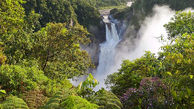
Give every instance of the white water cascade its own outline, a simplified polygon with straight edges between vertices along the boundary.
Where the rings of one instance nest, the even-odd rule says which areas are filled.
[[[99,81],[99,84],[96,89],[97,90],[101,88],[106,88],[105,85],[105,80],[107,76],[113,73],[118,71],[123,60],[127,59],[132,60],[133,60],[140,57],[148,50],[156,54],[159,50],[160,46],[162,46],[162,43],[156,38],[162,36],[160,35],[166,36],[166,31],[163,25],[169,22],[171,17],[174,15],[174,12],[169,8],[165,6],[161,7],[157,6],[153,9],[154,11],[154,15],[150,17],[147,17],[143,23],[142,22],[141,28],[138,33],[140,37],[141,38],[130,39],[131,37],[127,39],[124,40],[129,41],[129,44],[125,44],[117,46],[120,41],[116,28],[114,23],[109,23],[110,21],[105,16],[104,22],[106,22],[106,42],[101,44],[100,46],[99,65],[97,68],[96,73],[94,73],[95,78]],[[130,46],[131,41],[135,41],[133,42],[137,44],[134,46],[135,45]],[[133,49],[132,51],[128,51],[128,49]]]
[[[119,37],[115,24],[108,19],[109,9],[106,13],[102,11],[104,19],[103,19],[106,24],[106,42],[100,44],[99,64],[96,69],[97,70],[93,71],[94,78],[98,80],[99,84],[99,85],[96,86],[95,91],[99,90],[101,88],[105,88],[106,90],[105,82],[105,78],[106,80],[107,76],[115,72],[117,72],[120,67],[121,67],[122,61],[128,59],[132,61],[133,60],[139,58],[144,55],[145,51],[150,51],[153,53],[157,53],[159,50],[160,46],[164,45],[159,41],[158,37],[162,36],[167,37],[167,33],[163,25],[168,23],[170,20],[175,14],[176,13],[167,6],[155,6],[153,9],[153,15],[151,16],[146,17],[146,19],[142,22],[140,30],[137,32],[140,37],[135,38],[131,36],[125,39],[121,40]],[[86,76],[78,77],[78,81],[75,81],[71,80],[71,81],[76,87],[80,82],[85,80]],[[194,12],[192,9],[186,9],[185,11],[191,10],[189,11]]]
[[[99,81],[99,85],[95,88],[98,89],[102,87],[106,88],[105,87],[104,82],[105,82],[104,80],[107,76],[108,75],[111,73],[111,68],[113,68],[116,61],[115,59],[116,47],[117,45],[120,41],[119,34],[118,36],[117,30],[115,24],[109,21],[107,16],[104,17],[104,21],[106,24],[106,42],[100,44],[100,48],[99,61],[99,66],[98,66],[95,74],[94,75],[95,78]]]
[[[103,9],[101,12],[104,18],[105,19],[103,19],[106,24],[106,42],[100,44],[99,64],[96,69],[93,73],[94,78],[98,80],[99,83],[94,90],[97,91],[102,88],[103,88],[107,89],[105,85],[105,80],[107,76],[115,72],[117,72],[120,67],[121,67],[122,61],[128,59],[132,61],[135,59],[139,58],[144,55],[145,51],[150,51],[153,53],[157,53],[159,50],[160,46],[164,45],[159,41],[158,37],[162,36],[167,37],[167,33],[163,25],[168,23],[170,20],[175,14],[176,13],[167,6],[158,6],[156,5],[153,9],[153,15],[151,16],[146,17],[144,21],[142,22],[141,27],[137,34],[141,37],[134,38],[133,36],[128,36],[130,37],[121,40],[119,37],[115,24],[109,20],[107,15],[109,14],[110,10],[104,11]],[[87,76],[81,76],[83,77],[74,78],[78,80],[70,80],[73,85],[77,86],[80,82],[85,80]],[[188,8],[190,9],[183,10],[187,12],[189,11],[194,12],[193,9]],[[118,28],[118,32],[121,29],[123,28]]]

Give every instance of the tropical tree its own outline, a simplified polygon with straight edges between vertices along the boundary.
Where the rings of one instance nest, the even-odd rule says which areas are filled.
[[[49,23],[46,27],[35,33],[34,37],[35,43],[34,42],[33,52],[32,56],[39,60],[40,66],[41,64],[42,69],[49,78],[61,80],[67,78],[71,78],[75,76],[79,76],[85,74],[85,73],[92,64],[89,56],[86,51],[80,49],[80,43],[85,44],[89,43],[90,40],[87,37],[88,33],[82,26],[78,25],[72,27],[65,24],[59,23],[55,24],[51,23]]]
[[[7,62],[10,63],[16,63],[20,61],[24,58],[28,57],[27,55],[29,54],[32,47],[32,43],[33,41],[30,37],[28,33],[30,33],[30,31],[26,28],[27,26],[24,19],[25,15],[23,7],[20,5],[25,2],[22,1],[24,0],[1,0],[0,3],[0,27],[1,25],[0,34],[0,42],[3,43],[4,47],[4,52],[7,57]]]
[[[191,34],[194,30],[194,26],[193,24],[194,20],[194,16],[193,12],[189,11],[188,13],[184,12],[177,12],[175,16],[170,20],[172,21],[167,24],[163,26],[166,27],[168,34],[169,38],[173,38],[179,36],[180,36],[186,33],[189,34]]]

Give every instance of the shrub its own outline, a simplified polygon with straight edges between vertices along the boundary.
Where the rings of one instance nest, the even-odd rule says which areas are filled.
[[[43,71],[39,70],[39,69],[36,64],[32,62],[33,63],[28,62],[22,65],[4,65],[0,66],[0,84],[2,87],[2,89],[4,89],[9,93],[11,93],[16,94],[27,90],[31,90],[39,88],[39,86],[46,84],[46,83],[48,80],[49,79],[45,76]]]
[[[121,98],[121,100],[124,106],[124,108],[158,108],[156,109],[168,108],[172,106],[173,104],[173,99],[170,93],[170,92],[164,84],[160,79],[161,78],[155,77],[151,77],[149,78],[145,78],[141,80],[140,86],[137,90],[137,88],[130,88],[125,92]]]

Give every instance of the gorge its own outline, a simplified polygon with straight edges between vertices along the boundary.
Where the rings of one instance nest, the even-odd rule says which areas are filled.
[[[121,66],[122,61],[127,59],[132,60],[139,58],[145,54],[145,51],[151,51],[152,53],[156,53],[160,51],[160,47],[168,43],[163,41],[167,38],[167,33],[164,27],[164,25],[168,23],[175,14],[175,11],[169,8],[169,6],[161,6],[155,5],[153,9],[153,12],[151,16],[146,17],[144,21],[142,23],[139,30],[135,36],[132,35],[127,37],[122,38],[124,37],[121,35],[126,33],[119,33],[120,29],[125,30],[124,26],[119,26],[117,25],[119,21],[115,20],[110,16],[112,15],[106,15],[108,13],[106,9],[106,14],[103,13],[103,20],[105,24],[106,28],[106,41],[100,44],[99,59],[99,65],[98,65],[96,70],[92,71],[95,78],[99,81],[99,85],[94,89],[97,90],[103,87],[103,88],[107,88],[105,85],[105,80],[107,76],[113,73],[118,71],[118,70]],[[162,42],[160,36],[163,36],[163,40]],[[126,24],[121,24],[124,25]],[[129,28],[131,27],[126,27]]]

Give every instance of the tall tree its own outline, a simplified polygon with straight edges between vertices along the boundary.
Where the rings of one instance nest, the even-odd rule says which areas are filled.
[[[46,75],[53,79],[63,79],[67,77],[71,77],[76,76],[83,75],[91,65],[91,62],[89,56],[86,51],[80,49],[80,43],[85,44],[89,43],[89,39],[87,37],[88,33],[82,26],[78,25],[74,26],[75,27],[68,26],[65,24],[60,23],[56,24],[50,23],[44,28],[43,28],[35,34],[34,38],[36,41],[33,52],[35,57],[38,58],[43,70],[45,71]]]

